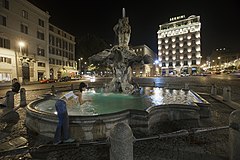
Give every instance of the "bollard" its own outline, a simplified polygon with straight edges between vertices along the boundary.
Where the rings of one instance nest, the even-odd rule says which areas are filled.
[[[153,83],[153,87],[155,87],[156,83],[154,81]]]
[[[211,91],[211,95],[217,96],[215,95],[217,95],[217,89],[215,84],[212,84]]]
[[[223,90],[223,101],[231,101],[231,88],[229,85],[228,87],[224,87]]]
[[[189,90],[189,83],[185,83],[185,87],[184,88],[185,90]]]
[[[240,154],[239,150],[240,146],[240,110],[235,110],[230,114],[229,123],[230,128],[229,129],[229,159],[232,160],[240,160]]]
[[[52,95],[54,95],[56,92],[54,85],[52,85],[51,90]]]
[[[167,83],[166,86],[166,88],[169,88],[169,83]]]
[[[12,108],[13,110],[14,106],[14,92],[10,91],[7,91],[6,96],[6,101],[5,105],[9,108]]]
[[[26,100],[26,92],[25,88],[21,88],[20,91],[20,107],[23,107],[27,105]]]
[[[71,85],[71,89],[73,92],[74,88],[73,84],[71,84]]]
[[[121,122],[120,122],[113,127],[110,132],[110,141],[111,145],[110,150],[110,160],[133,160],[133,143],[134,139],[132,131],[129,125],[125,123]]]

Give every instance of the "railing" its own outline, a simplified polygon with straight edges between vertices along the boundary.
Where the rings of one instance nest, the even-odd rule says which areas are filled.
[[[139,155],[133,155],[133,150],[140,152],[144,152],[144,150],[151,149],[151,153],[145,153],[148,154],[154,154],[162,152],[161,157],[158,157],[159,159],[164,158],[169,158],[172,156],[173,159],[182,159],[178,156],[183,156],[183,154],[188,154],[187,150],[192,147],[198,148],[198,151],[189,151],[192,155],[190,156],[194,159],[198,159],[199,154],[197,152],[201,154],[203,160],[209,160],[212,158],[209,152],[214,149],[215,151],[219,149],[217,145],[220,145],[219,141],[222,140],[219,138],[226,138],[229,136],[221,137],[218,136],[224,134],[221,132],[231,128],[232,130],[231,126],[211,127],[205,128],[197,128],[186,130],[181,130],[169,133],[164,133],[147,137],[135,138],[132,133],[131,128],[127,124],[123,123],[119,123],[113,128],[109,138],[101,141],[89,142],[80,142],[64,144],[57,145],[49,144],[28,148],[30,147],[25,146],[10,150],[0,152],[0,157],[9,156],[9,155],[13,156],[19,154],[28,154],[41,156],[36,158],[45,157],[49,156],[51,152],[58,152],[57,156],[62,157],[61,153],[71,152],[73,150],[80,148],[92,146],[98,146],[105,149],[104,151],[99,149],[100,154],[110,155],[110,160],[123,159],[132,159],[137,157]],[[230,132],[231,136],[236,138],[240,135]],[[147,143],[152,141],[156,144],[152,146],[146,145]],[[230,141],[229,147],[235,145],[235,141]],[[213,143],[210,149],[209,147],[209,143]],[[209,137],[215,137],[213,138],[208,138],[209,134],[213,134]],[[237,153],[233,152],[230,156]],[[208,158],[204,158],[204,156],[208,156]],[[224,158],[228,157],[226,154]],[[236,158],[231,160],[237,160]],[[141,148],[145,147],[146,149]],[[215,132],[219,132],[218,134]]]

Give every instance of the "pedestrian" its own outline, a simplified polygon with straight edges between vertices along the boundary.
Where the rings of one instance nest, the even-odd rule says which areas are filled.
[[[12,92],[17,93],[19,92],[21,86],[17,79],[18,78],[13,78],[12,81],[12,89],[11,87],[12,91]]]
[[[55,104],[56,112],[57,110],[58,122],[57,127],[55,133],[54,140],[54,144],[57,144],[55,145],[62,143],[62,140],[65,143],[70,143],[75,141],[74,139],[70,138],[69,131],[69,119],[67,110],[67,106],[65,100],[63,99],[58,99]]]

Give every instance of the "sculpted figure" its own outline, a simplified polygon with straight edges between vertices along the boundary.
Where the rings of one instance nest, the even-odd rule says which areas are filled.
[[[131,31],[131,26],[129,25],[129,21],[128,17],[125,16],[125,10],[123,7],[123,16],[113,28],[114,31],[118,38],[118,45],[113,46],[111,49],[107,49],[90,57],[89,60],[93,62],[93,61],[98,62],[102,62],[106,64],[112,68],[113,77],[111,82],[106,85],[105,87],[105,91],[112,92],[120,92],[129,94],[133,94],[137,92],[139,92],[139,87],[136,82],[133,81],[132,76],[132,65],[135,63],[139,63],[146,62],[146,63],[151,60],[152,61],[151,57],[148,55],[141,55],[140,53],[138,56],[134,50],[129,48],[129,44]]]
[[[120,18],[118,24],[115,25],[113,29],[118,38],[119,47],[120,46],[122,46],[127,47],[129,43],[130,39],[131,30],[131,26],[129,25],[129,21],[128,17],[123,17],[121,20]]]

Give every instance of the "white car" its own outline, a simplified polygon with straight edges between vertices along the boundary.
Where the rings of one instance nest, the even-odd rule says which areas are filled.
[[[181,77],[187,77],[191,74],[186,73],[181,73]]]
[[[88,79],[90,79],[90,82],[95,82],[96,80],[95,76],[92,76]]]

